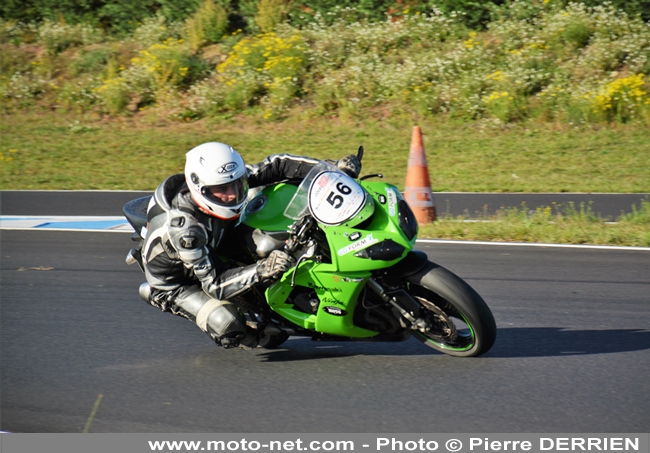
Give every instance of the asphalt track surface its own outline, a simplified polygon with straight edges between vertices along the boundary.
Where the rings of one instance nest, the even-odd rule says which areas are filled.
[[[136,294],[144,275],[136,268],[124,265],[124,257],[131,244],[127,233],[0,231],[1,430],[17,432],[82,432],[98,399],[99,403],[89,432],[366,432],[371,433],[488,432],[650,432],[650,402],[650,251],[442,244],[420,244],[430,258],[466,279],[485,299],[493,311],[499,328],[496,345],[483,358],[457,359],[436,352],[413,339],[403,343],[315,343],[303,338],[290,339],[280,350],[225,350],[218,348],[192,323],[144,304]]]

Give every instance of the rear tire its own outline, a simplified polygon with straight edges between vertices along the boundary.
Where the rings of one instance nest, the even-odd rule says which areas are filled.
[[[420,314],[426,316],[434,327],[428,332],[412,331],[414,337],[434,349],[449,355],[461,357],[477,357],[489,351],[496,339],[496,324],[490,309],[478,293],[459,277],[435,263],[429,262],[423,269],[411,276],[406,277],[409,294],[417,300],[423,308]]]
[[[266,335],[261,339],[258,346],[267,349],[276,349],[281,345],[289,338],[289,334],[283,331],[276,335]]]

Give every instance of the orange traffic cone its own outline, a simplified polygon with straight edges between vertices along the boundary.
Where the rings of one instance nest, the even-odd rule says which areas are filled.
[[[404,194],[406,201],[413,211],[418,222],[421,225],[429,223],[436,219],[436,211],[424,149],[421,130],[418,125],[413,128]]]

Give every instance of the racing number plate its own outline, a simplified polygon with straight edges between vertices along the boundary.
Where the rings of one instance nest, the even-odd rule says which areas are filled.
[[[321,173],[315,178],[310,187],[308,196],[309,202],[309,206],[312,216],[319,222],[328,225],[339,225],[353,218],[363,207],[366,201],[367,194],[359,184],[352,178],[342,173],[330,171],[326,171]]]

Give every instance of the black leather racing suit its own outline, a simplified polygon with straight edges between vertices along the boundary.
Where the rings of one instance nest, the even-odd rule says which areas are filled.
[[[237,268],[229,261],[220,257],[224,249],[231,248],[234,237],[233,231],[237,221],[225,221],[205,214],[193,203],[183,173],[167,178],[156,190],[147,210],[148,228],[142,249],[143,262],[147,283],[141,286],[140,295],[151,304],[161,309],[190,319],[224,346],[236,346],[247,331],[244,321],[236,306],[227,300],[244,292],[260,281],[257,272],[258,263]],[[247,167],[250,188],[260,187],[276,182],[301,180],[319,160],[283,154],[269,156],[259,164]]]

